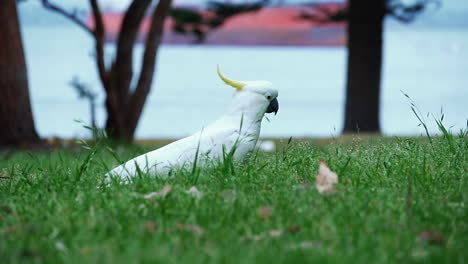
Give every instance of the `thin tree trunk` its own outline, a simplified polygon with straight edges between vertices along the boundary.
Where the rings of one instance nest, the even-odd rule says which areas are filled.
[[[152,16],[150,29],[146,37],[145,46],[145,50],[143,56],[142,68],[136,88],[129,100],[128,105],[128,110],[126,114],[126,125],[130,132],[129,137],[133,138],[137,126],[148,95],[150,91],[155,72],[156,60],[158,51],[163,35],[164,22],[170,10],[172,0],[160,0]]]
[[[133,1],[127,10],[123,19],[117,43],[117,53],[115,62],[112,69],[112,77],[115,82],[118,96],[120,105],[126,105],[127,103],[130,86],[133,75],[133,50],[138,34],[141,22],[145,15],[148,8],[152,1],[150,0],[140,0],[138,1]]]
[[[120,30],[117,45],[117,56],[111,68],[110,73],[111,78],[108,84],[106,103],[106,107],[108,115],[106,123],[106,130],[111,137],[118,140],[129,141],[133,140],[133,135],[125,122],[131,82],[133,75],[133,50],[137,37],[141,22],[152,0],[141,0],[132,2],[125,13]]]
[[[151,19],[151,24],[146,39],[141,72],[134,90],[130,87],[133,79],[133,51],[140,27],[141,22],[144,18],[147,11],[154,0],[133,0],[125,13],[120,29],[115,60],[108,70],[104,57],[104,50],[105,28],[102,13],[96,0],[89,0],[93,15],[94,23],[94,29],[90,28],[73,13],[67,11],[61,7],[46,0],[42,0],[43,6],[66,17],[92,35],[95,40],[96,63],[101,81],[106,93],[105,105],[107,112],[106,131],[111,138],[121,141],[132,141],[145,103],[150,90],[154,72],[158,48],[162,37],[165,18],[169,12],[172,0],[159,0]]]
[[[35,147],[43,144],[36,131],[32,114],[28,86],[27,71],[23,49],[22,40],[19,25],[16,0],[3,0],[0,9],[0,125],[0,147]]]
[[[130,6],[125,16],[119,36],[119,40],[117,56],[115,63],[112,69],[112,83],[110,89],[117,99],[119,111],[115,114],[109,110],[110,102],[106,101],[106,105],[108,109],[108,118],[106,124],[106,129],[111,137],[120,140],[132,142],[145,103],[151,87],[155,69],[157,53],[163,33],[164,20],[169,12],[172,0],[160,0],[152,15],[150,28],[146,38],[141,71],[135,88],[130,90],[130,84],[133,76],[132,69],[132,51],[137,35],[139,25],[143,17],[142,9],[147,8],[149,3],[145,2],[133,2]]]
[[[386,0],[349,0],[348,44],[348,65],[346,95],[345,115],[344,132],[380,132],[379,114],[380,98],[381,68],[382,61],[383,25],[385,14]]]

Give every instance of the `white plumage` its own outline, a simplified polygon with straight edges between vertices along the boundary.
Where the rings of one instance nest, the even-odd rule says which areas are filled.
[[[242,160],[254,149],[260,133],[261,123],[265,113],[277,112],[279,107],[277,99],[278,93],[268,81],[249,81],[241,82],[229,80],[221,74],[218,67],[218,74],[225,83],[237,89],[225,114],[216,121],[195,134],[179,140],[130,160],[108,172],[105,177],[120,177],[124,182],[138,174],[138,170],[158,175],[167,175],[172,169],[191,166],[197,158],[198,165],[203,166],[207,160],[222,159],[224,153],[229,153],[235,145],[233,156],[234,160]]]

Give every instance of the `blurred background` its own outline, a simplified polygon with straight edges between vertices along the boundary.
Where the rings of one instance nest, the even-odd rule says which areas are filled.
[[[345,1],[318,1],[296,0],[270,1],[216,1],[174,0],[165,21],[162,43],[158,50],[151,87],[134,135],[136,139],[177,138],[190,135],[223,114],[234,90],[223,83],[216,74],[217,64],[227,77],[237,80],[269,80],[279,89],[280,110],[277,116],[271,116],[263,123],[261,136],[266,137],[328,137],[340,135],[345,127],[346,89],[350,84],[347,41],[347,31],[349,4]],[[404,94],[409,95],[427,122],[429,133],[438,133],[432,114],[438,119],[443,111],[445,124],[455,132],[467,127],[468,105],[468,0],[443,0],[439,2],[406,0],[398,2],[383,18],[381,74],[377,116],[379,120],[378,130],[385,135],[420,135],[424,132],[412,110],[410,101]],[[82,120],[91,125],[89,92],[95,100],[96,126],[103,129],[108,121],[105,103],[106,95],[96,64],[96,38],[82,27],[94,28],[95,22],[89,3],[83,0],[47,1],[67,12],[67,16],[44,6],[44,1],[26,0],[17,5],[27,67],[32,111],[38,134],[42,137],[54,137],[69,138],[87,136],[89,132],[73,120]],[[99,4],[105,28],[104,51],[105,66],[109,69],[117,53],[120,26],[131,1],[127,0],[99,0]],[[137,86],[145,48],[145,37],[151,27],[152,13],[159,1],[152,1],[142,21],[141,31],[137,36],[132,57],[133,76],[130,80],[130,90]],[[368,13],[378,13],[370,3]],[[81,26],[70,18],[82,20]],[[364,51],[362,62],[367,60]]]

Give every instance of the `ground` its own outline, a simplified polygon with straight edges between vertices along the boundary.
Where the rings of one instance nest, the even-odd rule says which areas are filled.
[[[173,178],[162,180],[143,175],[130,184],[113,184],[108,188],[103,182],[103,174],[117,162],[144,152],[152,147],[118,147],[108,151],[104,141],[79,150],[58,150],[48,153],[4,153],[0,161],[0,257],[3,263],[256,263],[308,263],[322,261],[329,263],[409,263],[413,262],[438,263],[466,263],[468,255],[468,141],[466,133],[436,137],[401,138],[396,137],[365,140],[355,137],[345,143],[335,139],[323,144],[308,140],[282,140],[274,153],[257,152],[243,164],[232,163],[230,158],[209,168],[200,168],[176,172]],[[334,193],[325,195],[319,193],[314,185],[320,159],[339,175],[339,183]]]

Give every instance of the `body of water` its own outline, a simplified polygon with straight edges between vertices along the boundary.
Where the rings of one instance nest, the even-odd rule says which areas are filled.
[[[280,111],[277,116],[271,116],[269,123],[266,119],[262,127],[262,136],[275,137],[303,136],[324,137],[338,135],[343,127],[346,63],[346,50],[342,47],[327,48],[307,47],[222,47],[196,46],[162,46],[159,52],[154,83],[136,133],[137,138],[178,138],[195,132],[221,115],[229,102],[233,89],[223,84],[216,75],[216,65],[220,64],[224,74],[232,79],[247,80],[267,80],[273,82],[279,90]],[[456,29],[416,27],[409,26],[389,26],[385,34],[381,121],[383,132],[388,135],[418,135],[423,132],[410,108],[410,103],[401,91],[409,94],[424,114],[431,113],[440,117],[441,107],[445,117],[445,123],[455,131],[466,127],[468,115],[468,30],[461,28]],[[69,82],[76,76],[91,86],[99,95],[98,122],[102,126],[105,120],[105,113],[102,104],[104,98],[93,59],[93,42],[89,35],[72,24],[64,23],[63,25],[45,26],[26,25],[22,27],[27,60],[33,111],[38,131],[43,137],[56,136],[68,138],[84,136],[89,133],[73,120],[80,119],[89,122],[88,102],[79,99]],[[138,68],[143,48],[139,45],[135,50],[135,67]],[[438,132],[430,116],[428,122],[431,132]],[[108,59],[113,55],[113,46],[107,46]]]

